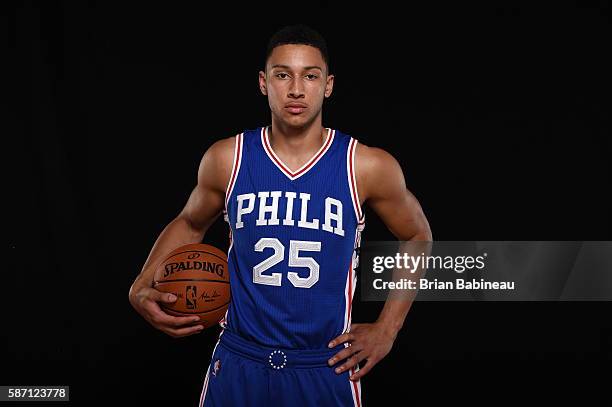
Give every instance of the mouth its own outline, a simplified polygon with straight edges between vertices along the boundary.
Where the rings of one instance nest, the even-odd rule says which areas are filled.
[[[305,105],[297,104],[290,104],[285,106],[285,110],[292,114],[300,114],[304,112],[307,108]]]

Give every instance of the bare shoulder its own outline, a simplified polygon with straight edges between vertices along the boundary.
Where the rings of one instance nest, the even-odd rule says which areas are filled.
[[[232,166],[234,153],[235,148],[236,136],[232,136],[217,140],[207,150],[206,154],[210,155],[216,160],[220,162],[229,162],[230,167]]]
[[[233,165],[236,136],[223,138],[216,141],[207,149],[202,158],[198,172],[198,182],[211,186],[218,190],[224,191],[230,178]]]
[[[381,189],[393,185],[404,184],[403,172],[400,165],[395,157],[385,150],[377,147],[368,146],[360,142],[358,142],[355,151],[355,172],[360,199],[364,201],[376,195],[376,192]]]
[[[394,156],[385,150],[377,147],[368,146],[360,142],[356,144],[355,155],[355,163],[360,162],[364,169],[373,170],[378,170],[385,169],[385,167],[392,167],[399,165]]]

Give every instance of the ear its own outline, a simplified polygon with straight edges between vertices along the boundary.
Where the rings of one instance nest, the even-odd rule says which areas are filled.
[[[259,84],[260,90],[263,95],[267,95],[266,75],[264,71],[259,71]]]
[[[325,98],[329,98],[331,95],[333,90],[334,80],[334,75],[328,75],[326,80],[325,93]]]

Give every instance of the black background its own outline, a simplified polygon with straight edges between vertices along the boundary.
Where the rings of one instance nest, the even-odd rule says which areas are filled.
[[[612,240],[610,185],[610,9],[607,0],[582,3],[486,2],[474,5],[431,3],[428,7],[323,3],[265,3],[248,8],[232,3],[222,8],[196,3],[22,2],[4,10],[9,74],[4,77],[8,92],[6,138],[9,143],[8,247],[9,261],[3,269],[0,385],[70,385],[72,404],[93,405],[101,401],[124,400],[135,405],[196,405],[218,328],[184,339],[173,339],[149,326],[129,305],[127,292],[161,230],[180,212],[194,186],[200,157],[215,140],[269,123],[269,108],[256,83],[268,38],[283,25],[304,21],[320,31],[328,41],[336,88],[324,108],[324,125],[345,131],[366,144],[386,149],[402,164],[408,188],[417,196],[430,222],[435,240]],[[486,404],[576,401],[590,406],[607,399],[612,351],[611,305],[603,302],[541,303],[415,303],[390,355],[362,380],[364,405],[381,405],[384,397],[395,399],[394,405],[451,402]],[[363,240],[389,240],[393,237],[370,210]],[[384,304],[356,301],[353,322],[372,322]],[[227,250],[227,230],[221,218],[203,241]]]

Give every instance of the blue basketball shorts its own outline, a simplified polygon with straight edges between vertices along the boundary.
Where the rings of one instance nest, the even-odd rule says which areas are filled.
[[[266,406],[264,407],[341,406],[361,407],[361,386],[359,381],[353,382],[348,379],[359,367],[338,374],[333,370],[344,362],[343,360],[332,367],[326,362],[343,348],[343,344],[333,349],[311,350],[292,350],[264,347],[247,340],[228,330],[223,330],[213,351],[213,355],[205,377],[200,399],[199,407]]]

